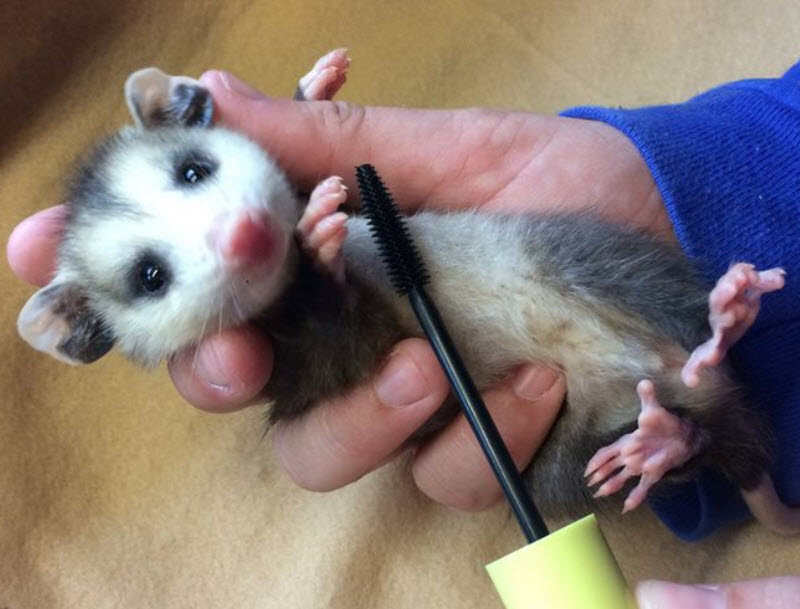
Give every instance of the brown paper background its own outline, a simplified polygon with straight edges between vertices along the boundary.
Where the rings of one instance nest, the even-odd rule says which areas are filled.
[[[24,346],[15,333],[15,315],[31,291],[1,265],[0,396],[0,608],[339,608],[500,607],[481,566],[520,545],[521,539],[505,508],[467,516],[433,504],[416,493],[402,464],[392,465],[342,490],[322,495],[296,489],[276,466],[261,433],[258,409],[225,416],[207,415],[181,402],[163,371],[142,372],[115,355],[91,367],[75,369],[52,362]],[[128,72],[153,63],[172,73],[198,74],[208,67],[226,67],[274,95],[291,94],[295,81],[323,51],[345,44],[354,62],[343,97],[359,103],[438,107],[490,105],[550,112],[579,103],[630,105],[678,101],[722,81],[746,77],[778,75],[797,59],[800,21],[795,2],[596,1],[336,2],[131,2],[11,0],[0,11],[0,232],[6,239],[14,225],[31,212],[57,202],[63,170],[92,140],[127,121],[121,87]],[[603,525],[628,578],[658,577],[694,581],[800,572],[800,540],[778,538],[752,525],[731,529],[701,544],[680,544],[644,511]]]

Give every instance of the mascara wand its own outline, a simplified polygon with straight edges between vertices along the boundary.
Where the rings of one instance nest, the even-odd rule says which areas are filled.
[[[550,534],[541,516],[524,486],[520,475],[449,335],[435,305],[423,288],[430,276],[388,191],[373,166],[366,164],[355,168],[363,209],[394,289],[401,295],[407,296],[420,323],[439,360],[528,542],[526,546],[485,565],[494,585],[507,609],[530,609],[535,606],[552,609],[636,609],[636,602],[593,515],[587,516]]]
[[[480,395],[460,357],[433,302],[424,289],[429,277],[419,253],[413,244],[404,222],[374,167],[367,164],[357,167],[356,175],[362,200],[362,211],[367,219],[394,288],[399,294],[408,296],[413,309],[441,364],[460,403],[528,542],[542,538],[549,533],[546,525],[524,486],[522,479]]]

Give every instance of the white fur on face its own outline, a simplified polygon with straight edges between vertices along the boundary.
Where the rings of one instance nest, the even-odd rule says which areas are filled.
[[[109,156],[103,174],[112,198],[120,203],[119,209],[99,210],[77,208],[80,216],[72,228],[60,273],[86,285],[95,308],[114,332],[120,349],[138,360],[152,363],[199,339],[202,335],[246,320],[271,303],[286,283],[293,229],[298,219],[298,204],[283,174],[259,147],[242,136],[222,129],[173,129],[140,137],[130,133]],[[266,210],[279,238],[273,258],[265,265],[235,273],[223,269],[209,237],[227,216],[250,209]],[[155,252],[167,265],[170,282],[163,296],[132,297],[130,283],[134,267],[144,251]],[[176,182],[176,164],[195,151],[216,163],[216,170],[202,182],[192,185]]]

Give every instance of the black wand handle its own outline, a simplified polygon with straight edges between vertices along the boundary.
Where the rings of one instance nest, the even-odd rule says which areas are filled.
[[[464,365],[435,307],[423,288],[413,288],[408,295],[415,313],[444,370],[477,439],[506,497],[512,508],[527,541],[532,542],[545,536],[550,532],[528,493],[520,474],[479,393]]]
[[[426,293],[423,286],[430,279],[424,263],[390,194],[372,165],[362,165],[355,169],[362,201],[362,211],[368,222],[387,270],[388,278],[398,294],[408,296],[417,317],[442,366],[485,455],[513,510],[529,543],[548,535],[547,527],[524,486],[522,479],[481,397],[459,355],[433,302]]]

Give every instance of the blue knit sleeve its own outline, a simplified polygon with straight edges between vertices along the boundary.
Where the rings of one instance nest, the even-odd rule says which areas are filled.
[[[694,259],[711,284],[735,261],[748,261],[763,269],[779,266],[787,270],[787,285],[782,291],[766,295],[756,324],[734,348],[730,358],[773,424],[777,443],[777,459],[773,473],[780,496],[789,504],[800,503],[800,377],[797,372],[800,355],[800,112],[800,64],[795,65],[782,78],[739,81],[716,88],[681,104],[631,109],[580,107],[563,111],[562,116],[603,121],[624,133],[638,148],[653,175],[683,250]],[[707,536],[722,525],[744,519],[748,513],[735,488],[713,472],[704,472],[700,479],[677,488],[670,496],[651,501],[651,505],[664,523],[683,539],[696,540]]]

